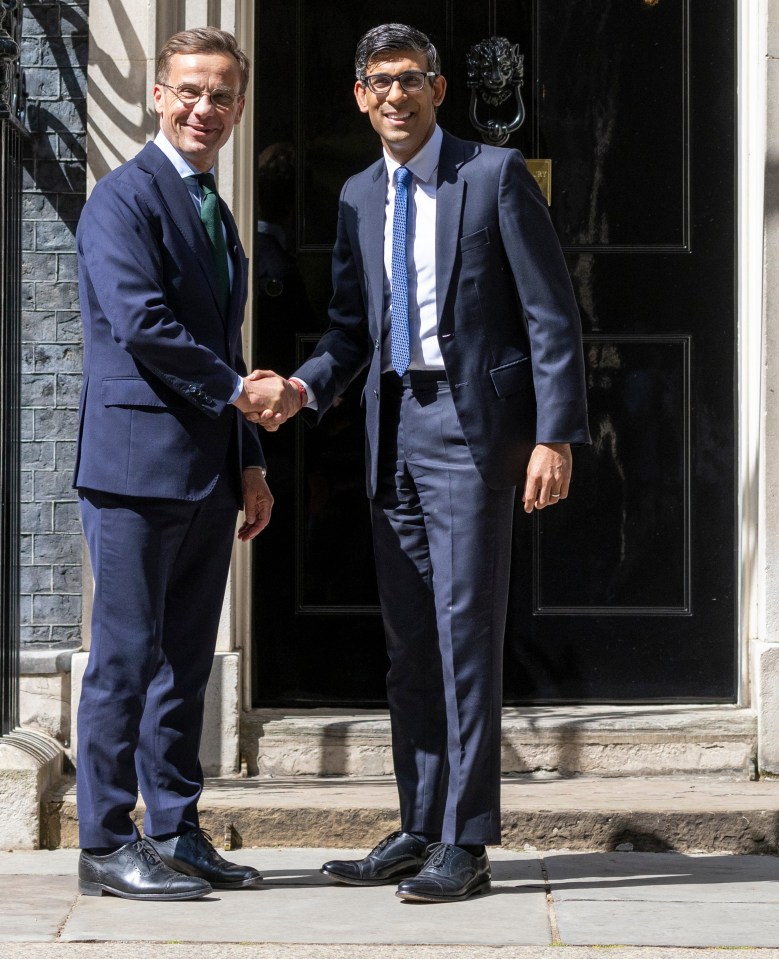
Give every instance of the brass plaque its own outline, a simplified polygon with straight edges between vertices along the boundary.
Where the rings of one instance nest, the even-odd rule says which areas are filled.
[[[551,191],[552,163],[552,159],[526,159],[526,164],[529,171],[535,178],[549,206],[551,203]]]

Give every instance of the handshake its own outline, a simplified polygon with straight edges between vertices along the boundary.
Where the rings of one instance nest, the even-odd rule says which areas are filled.
[[[302,387],[269,370],[255,370],[243,378],[243,387],[234,404],[244,415],[249,422],[258,424],[268,431],[276,431],[286,420],[295,415],[302,409],[306,401],[306,394]]]

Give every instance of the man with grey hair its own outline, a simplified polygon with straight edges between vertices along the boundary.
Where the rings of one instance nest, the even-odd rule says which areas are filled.
[[[511,537],[516,485],[521,485],[525,512],[552,507],[567,497],[571,474],[571,445],[589,442],[580,321],[565,263],[543,198],[518,151],[458,140],[438,127],[435,114],[447,91],[437,52],[425,34],[403,24],[384,24],[367,32],[357,45],[355,99],[382,141],[384,157],[345,184],[340,199],[329,326],[310,359],[293,374],[309,407],[319,419],[363,368],[369,367],[365,389],[367,490],[371,501],[375,558],[390,664],[387,681],[401,826],[362,860],[334,860],[323,865],[324,873],[343,883],[366,886],[401,881],[396,894],[402,899],[431,902],[459,901],[491,888],[486,845],[500,843],[500,759],[502,656],[510,573]]]

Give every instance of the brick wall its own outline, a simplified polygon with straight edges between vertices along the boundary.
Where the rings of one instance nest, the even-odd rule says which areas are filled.
[[[45,645],[78,646],[81,641],[81,568],[82,546],[77,501],[70,484],[73,465],[82,356],[75,253],[75,227],[85,198],[87,25],[88,3],[81,0],[24,0],[22,62],[27,95],[27,123],[35,136],[25,149],[23,210],[22,423],[22,472],[21,639],[23,649]]]

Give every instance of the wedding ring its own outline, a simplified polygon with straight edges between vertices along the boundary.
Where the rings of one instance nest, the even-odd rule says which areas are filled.
[[[561,494],[559,493],[551,493],[552,498],[559,498]]]

